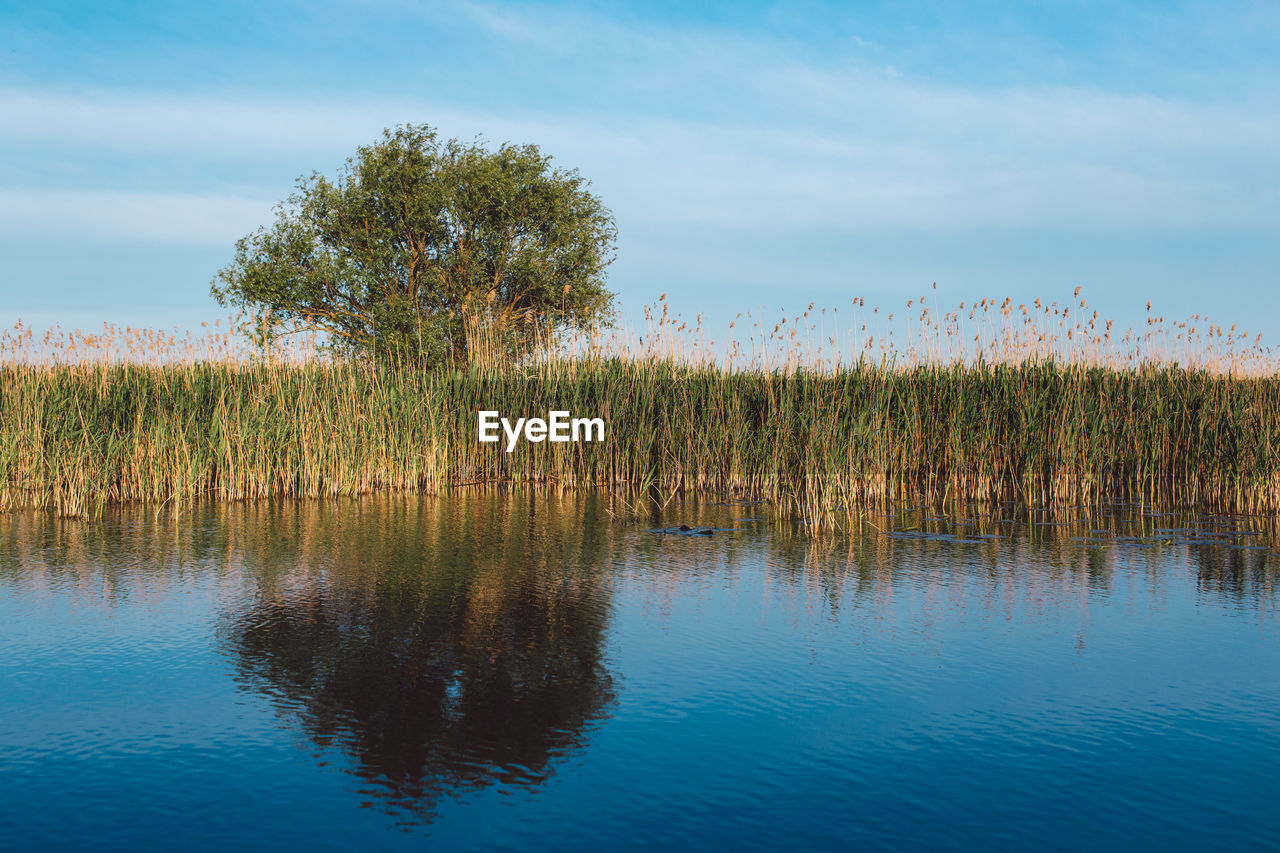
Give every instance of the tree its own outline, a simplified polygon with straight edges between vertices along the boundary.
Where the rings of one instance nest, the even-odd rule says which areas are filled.
[[[571,329],[587,330],[612,318],[613,295],[605,289],[605,270],[613,258],[616,231],[612,216],[576,170],[556,170],[535,145],[503,145],[495,151],[453,139],[443,144],[429,125],[407,125],[384,131],[381,141],[359,149],[333,182],[317,172],[297,180],[297,191],[276,208],[276,221],[237,242],[234,261],[217,274],[210,289],[221,305],[248,309],[263,340],[306,329],[325,333],[331,346],[346,353],[422,366],[464,362],[472,356],[480,336],[512,356],[526,352],[537,342]]]

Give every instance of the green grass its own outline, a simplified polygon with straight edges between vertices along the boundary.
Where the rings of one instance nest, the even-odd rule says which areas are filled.
[[[1060,366],[1046,360],[892,368],[866,365],[832,369],[740,370],[651,359],[594,358],[550,363],[506,373],[486,369],[424,374],[328,363],[140,365],[0,363],[0,510],[41,506],[69,515],[93,514],[112,501],[179,503],[205,497],[234,500],[275,496],[311,497],[379,492],[441,492],[475,482],[640,488],[662,498],[678,490],[770,498],[807,516],[895,499],[923,502],[1016,500],[1034,506],[1081,504],[1108,497],[1206,505],[1233,511],[1274,512],[1280,509],[1280,378],[1246,377],[1169,366],[1117,367]],[[504,445],[477,442],[477,411],[483,407],[510,416],[542,416],[553,408],[606,420],[606,441],[596,444],[520,444],[508,455]]]

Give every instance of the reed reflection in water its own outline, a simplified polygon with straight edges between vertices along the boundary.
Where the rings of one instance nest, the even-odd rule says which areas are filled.
[[[1141,836],[1156,846],[1280,843],[1274,768],[1280,760],[1280,554],[1274,520],[1184,513],[1121,503],[1050,513],[1015,507],[904,507],[860,517],[844,534],[816,533],[760,504],[673,501],[664,509],[606,494],[534,492],[458,496],[208,505],[174,514],[129,508],[97,523],[21,513],[0,520],[0,822],[31,846],[134,848],[172,843],[199,813],[209,847],[254,846],[284,835],[315,845],[415,847],[425,834],[443,847],[834,847],[1030,846],[1107,847]]]

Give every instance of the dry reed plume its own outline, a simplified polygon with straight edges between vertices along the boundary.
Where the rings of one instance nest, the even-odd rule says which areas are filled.
[[[1172,325],[1150,312],[1146,327],[1117,335],[1077,293],[1070,306],[984,301],[941,313],[924,298],[907,303],[908,322],[857,301],[842,311],[808,311],[770,323],[744,313],[721,344],[710,338],[701,322],[672,316],[664,299],[646,312],[645,327],[546,345],[537,358],[515,366],[486,353],[465,369],[426,373],[326,359],[314,338],[262,351],[220,326],[201,337],[109,328],[101,336],[55,331],[40,337],[19,325],[0,336],[0,509],[43,507],[76,516],[116,501],[182,502],[199,497],[319,496],[387,491],[437,492],[475,483],[545,483],[614,486],[662,495],[691,490],[769,498],[811,517],[896,499],[927,502],[1016,500],[1028,505],[1084,504],[1114,497],[1273,513],[1280,509],[1280,393],[1276,362],[1259,340],[1199,317]],[[605,419],[608,440],[597,444],[520,444],[513,453],[475,440],[478,409],[534,417],[556,408]]]

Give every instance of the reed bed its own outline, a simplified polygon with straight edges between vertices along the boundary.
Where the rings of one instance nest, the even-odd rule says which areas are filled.
[[[213,342],[107,329],[94,343],[61,332],[39,337],[19,327],[0,338],[0,510],[39,506],[67,515],[93,514],[110,502],[144,501],[163,506],[204,498],[314,497],[385,492],[435,493],[493,483],[614,487],[664,500],[692,491],[772,500],[812,519],[897,500],[927,503],[1015,501],[1028,506],[1068,506],[1123,499],[1273,514],[1280,510],[1280,382],[1273,357],[1259,339],[1200,320],[1169,324],[1154,315],[1145,330],[1113,336],[1077,295],[1068,308],[989,302],[940,314],[911,300],[911,325],[893,327],[888,314],[854,303],[841,329],[834,312],[812,311],[768,325],[748,316],[719,344],[695,321],[673,317],[664,300],[648,312],[644,329],[556,343],[518,366],[487,358],[463,368],[428,373],[335,360],[308,344],[263,352],[224,332]],[[513,417],[542,417],[556,409],[606,421],[606,440],[596,443],[480,444],[476,412],[482,408]]]

